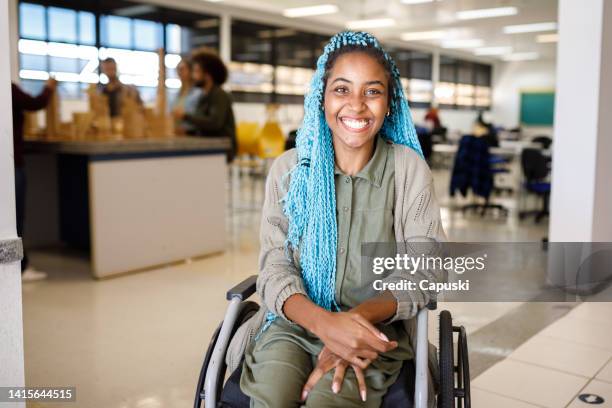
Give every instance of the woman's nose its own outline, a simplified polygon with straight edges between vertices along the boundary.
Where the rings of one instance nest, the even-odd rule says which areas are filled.
[[[365,99],[364,95],[356,93],[354,93],[349,101],[349,104],[352,109],[353,110],[357,112],[363,111],[365,108]]]

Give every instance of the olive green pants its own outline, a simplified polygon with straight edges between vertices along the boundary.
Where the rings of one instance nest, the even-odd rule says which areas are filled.
[[[334,394],[331,389],[333,377],[333,369],[325,374],[310,392],[305,402],[300,401],[302,388],[313,370],[323,344],[318,338],[297,325],[292,324],[278,317],[272,325],[247,347],[240,384],[242,391],[251,398],[251,406],[256,408],[327,407],[379,407],[387,390],[396,380],[401,369],[402,361],[412,358],[412,350],[403,344],[393,351],[383,354],[366,369],[365,374],[367,390],[367,399],[365,403],[361,399],[354,370],[348,368],[339,394]],[[384,326],[384,332],[391,340],[403,337],[394,326]]]

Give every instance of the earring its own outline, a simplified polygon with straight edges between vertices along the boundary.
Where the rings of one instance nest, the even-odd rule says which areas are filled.
[[[390,116],[390,112],[389,110],[386,114],[387,118],[388,117]]]

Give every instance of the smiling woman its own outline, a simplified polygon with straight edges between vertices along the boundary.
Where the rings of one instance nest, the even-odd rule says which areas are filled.
[[[297,148],[284,153],[272,166],[266,185],[266,197],[262,212],[260,274],[257,285],[268,318],[259,335],[247,347],[241,381],[241,390],[252,399],[251,407],[349,407],[358,406],[379,407],[388,388],[395,382],[405,361],[414,357],[409,335],[403,321],[411,318],[430,298],[427,292],[384,291],[372,297],[362,290],[371,284],[361,280],[361,244],[365,242],[395,242],[426,228],[423,234],[435,239],[445,239],[429,171],[423,159],[396,66],[373,36],[366,33],[342,32],[332,38],[319,59],[305,104],[305,116],[296,141]]]

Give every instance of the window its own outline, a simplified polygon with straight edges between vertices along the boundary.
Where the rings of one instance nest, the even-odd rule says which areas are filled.
[[[121,48],[125,48],[129,49],[133,47],[132,26],[132,20],[126,17],[112,16],[102,16],[100,20],[101,22],[101,40],[100,42],[102,46]]]
[[[200,46],[219,49],[219,18],[202,14],[148,5],[136,6],[131,2],[120,0],[112,0],[112,7],[108,6],[100,14],[100,2],[96,0],[72,0],[68,1],[48,0],[43,5],[24,2],[19,3],[19,47],[20,77],[26,90],[35,94],[41,90],[44,82],[51,73],[59,82],[60,95],[72,98],[83,98],[83,90],[93,83],[105,80],[98,75],[100,59],[111,57],[116,59],[120,73],[120,79],[125,83],[137,86],[145,102],[154,99],[158,82],[158,49],[165,47],[167,53],[165,63],[167,70],[166,86],[170,88],[181,87],[175,71],[180,55]],[[98,24],[100,29],[100,38],[96,34]]]
[[[33,4],[21,3],[19,9],[20,19],[19,23],[20,29],[20,37],[30,39],[43,40],[47,39],[46,10],[44,6]]]
[[[76,11],[62,8],[49,7],[48,11],[49,31],[49,41],[76,43],[78,42],[77,33],[77,15]]]
[[[435,96],[438,103],[446,107],[463,108],[471,109],[478,108],[489,108],[491,104],[491,66],[488,65],[441,56],[440,61],[440,81],[437,85],[435,91]]]
[[[433,59],[432,55],[424,52],[410,50],[393,47],[385,47],[389,55],[393,58],[402,78],[402,83],[406,97],[411,105],[415,107],[422,107],[429,106],[433,97],[432,64]]]

